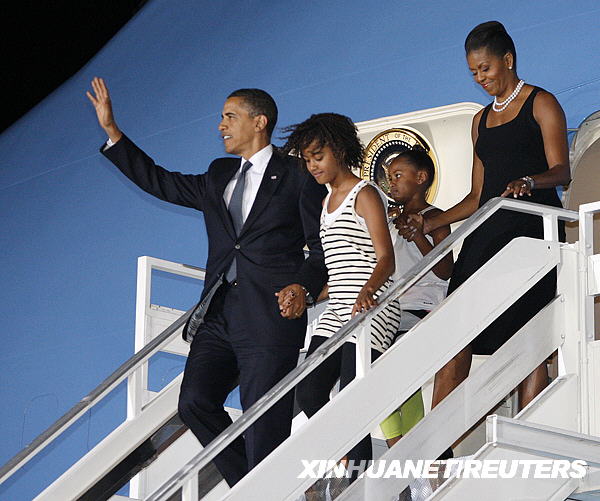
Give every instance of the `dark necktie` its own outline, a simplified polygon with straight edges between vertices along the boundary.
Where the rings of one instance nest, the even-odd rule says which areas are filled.
[[[246,174],[248,170],[252,165],[248,160],[243,165],[239,176],[231,196],[228,209],[230,213],[236,234],[238,236],[243,225],[243,218],[242,205],[245,186]],[[225,279],[229,282],[233,282],[237,274],[236,260],[235,255],[232,262],[226,273]]]

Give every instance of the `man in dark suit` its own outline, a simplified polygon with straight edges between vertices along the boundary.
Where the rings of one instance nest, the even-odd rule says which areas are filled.
[[[221,158],[213,161],[205,174],[193,175],[167,171],[158,165],[119,130],[114,119],[108,90],[101,78],[92,81],[93,93],[87,94],[109,139],[101,150],[126,176],[145,191],[165,201],[203,211],[208,235],[209,250],[204,288],[201,299],[184,330],[184,335],[191,343],[180,394],[179,415],[204,446],[232,423],[223,405],[228,393],[239,383],[242,408],[247,409],[296,365],[299,347],[303,344],[306,327],[305,296],[317,297],[327,278],[319,236],[319,216],[325,192],[294,158],[281,155],[269,143],[277,118],[277,108],[271,96],[259,89],[242,89],[231,94],[225,102],[219,128],[226,152],[242,158]],[[290,434],[293,399],[291,392],[263,416],[241,437],[216,458],[215,462],[229,484],[233,485]],[[307,243],[310,255],[305,259],[303,248]]]

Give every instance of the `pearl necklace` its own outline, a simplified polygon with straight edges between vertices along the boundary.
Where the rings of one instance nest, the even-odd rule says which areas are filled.
[[[505,110],[509,105],[517,96],[521,90],[524,84],[524,80],[520,80],[514,90],[506,100],[502,102],[498,102],[496,97],[494,97],[494,101],[492,107],[493,111],[497,112],[501,112]]]

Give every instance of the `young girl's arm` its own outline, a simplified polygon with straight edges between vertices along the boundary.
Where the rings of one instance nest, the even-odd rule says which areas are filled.
[[[437,228],[429,233],[433,240],[433,244],[430,243],[423,232],[424,221],[431,217],[435,217],[444,211],[437,209],[432,209],[423,216],[416,214],[412,214],[408,216],[409,223],[398,227],[400,235],[408,241],[413,241],[423,256],[427,254],[445,238],[450,234],[450,225],[445,225]],[[451,275],[453,267],[453,257],[451,251],[431,269],[435,275],[443,280],[449,279]]]
[[[356,201],[356,213],[364,219],[374,247],[377,263],[370,277],[360,291],[352,311],[352,316],[357,313],[368,310],[377,304],[373,296],[378,289],[385,283],[395,270],[395,264],[393,247],[388,227],[386,212],[382,199],[374,187],[367,186],[358,193]]]

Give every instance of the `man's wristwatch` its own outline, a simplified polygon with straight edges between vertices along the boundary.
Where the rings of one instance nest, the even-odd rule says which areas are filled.
[[[303,290],[305,293],[305,302],[307,306],[313,306],[315,302],[314,299],[308,290],[303,286],[301,286]]]

